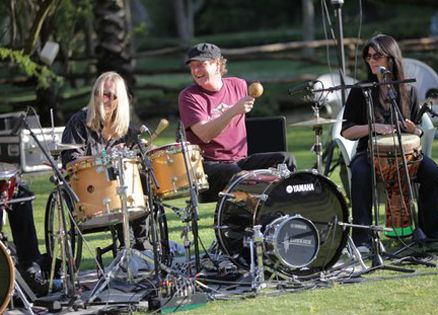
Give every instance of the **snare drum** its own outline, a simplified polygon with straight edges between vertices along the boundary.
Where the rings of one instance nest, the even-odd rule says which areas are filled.
[[[98,158],[92,157],[88,157],[70,163],[67,167],[67,171],[69,175],[69,180],[72,188],[78,196],[80,200],[75,206],[75,217],[78,221],[81,228],[83,230],[107,226],[122,222],[123,218],[122,208],[120,196],[118,193],[119,181],[115,178],[111,178],[108,167]],[[122,158],[122,164],[124,177],[123,177],[127,195],[127,205],[130,221],[145,215],[146,207],[139,171],[139,161],[134,158]]]
[[[154,193],[158,196],[164,199],[169,199],[182,197],[190,195],[190,188],[183,155],[182,148],[180,143],[173,143],[148,151],[148,155],[151,160],[152,166],[160,188],[154,187]],[[187,155],[192,179],[199,192],[209,189],[207,178],[204,172],[200,148],[196,145],[192,145],[186,142]]]
[[[386,203],[386,226],[394,229],[394,233],[385,233],[389,236],[409,236],[412,232],[412,219],[409,212],[409,199],[408,186],[404,174],[403,162],[401,153],[398,144],[398,140],[394,135],[377,136],[375,140],[374,165],[377,177],[383,182],[388,193],[388,197]],[[402,134],[401,138],[409,173],[410,178],[415,177],[422,159],[421,146],[420,138],[412,134]],[[399,182],[399,173],[401,177]],[[403,186],[400,188],[399,183]]]
[[[18,169],[12,164],[0,162],[0,200],[2,203],[6,203],[13,198],[17,190],[18,174]]]

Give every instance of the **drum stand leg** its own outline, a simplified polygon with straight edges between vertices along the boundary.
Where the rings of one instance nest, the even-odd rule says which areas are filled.
[[[261,231],[261,225],[255,225],[254,228],[252,237],[249,239],[250,253],[251,260],[250,263],[250,273],[252,277],[251,289],[256,292],[266,287],[264,275],[263,252],[263,247],[262,249],[264,237]]]
[[[76,281],[76,268],[73,256],[70,237],[66,231],[66,218],[64,204],[61,187],[62,183],[53,178],[53,182],[57,185],[56,192],[56,210],[58,213],[58,232],[54,244],[49,282],[49,293],[52,292],[53,282],[56,265],[56,261],[58,246],[59,245],[61,252],[62,280],[65,296],[72,298],[77,298],[75,285]]]
[[[28,301],[25,295],[20,286],[20,284],[19,286],[16,280],[15,282],[15,292],[21,300],[25,309],[26,309],[28,314],[34,315],[35,314],[32,309],[33,304]]]

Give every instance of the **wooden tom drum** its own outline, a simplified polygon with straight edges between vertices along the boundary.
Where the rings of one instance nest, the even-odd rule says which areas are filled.
[[[150,157],[155,174],[158,182],[159,188],[154,186],[154,193],[158,196],[164,199],[169,199],[182,197],[190,195],[190,190],[187,171],[186,170],[181,143],[173,143],[148,151],[148,156]],[[190,144],[186,141],[187,154],[188,162],[191,174],[191,177],[199,192],[209,189],[207,178],[204,172],[201,153],[199,146]]]
[[[78,196],[80,200],[75,206],[75,216],[79,223],[80,228],[84,230],[89,229],[108,226],[122,222],[123,218],[122,207],[120,196],[118,192],[119,182],[116,178],[111,178],[108,175],[109,166],[102,162],[101,158],[89,157],[72,162],[66,166],[71,186]],[[139,173],[139,161],[134,158],[122,158],[122,164],[127,196],[127,204],[130,221],[145,215],[146,205]]]

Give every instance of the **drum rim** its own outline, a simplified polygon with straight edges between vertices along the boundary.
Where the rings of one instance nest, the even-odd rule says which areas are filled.
[[[173,143],[154,148],[147,151],[146,154],[151,156],[152,157],[156,155],[159,153],[163,154],[163,150],[167,154],[169,150],[170,149],[172,148],[179,149],[168,153],[177,153],[181,152],[181,142],[177,142]],[[192,144],[186,140],[185,145],[189,147],[189,150],[196,150],[201,151],[199,145],[195,144]]]
[[[323,178],[324,181],[334,189],[331,191],[335,193],[337,198],[340,202],[341,210],[343,215],[342,222],[349,222],[349,210],[345,198],[338,185],[335,183],[328,177],[313,170],[302,170],[291,173],[291,176],[302,174],[308,174]],[[226,243],[223,239],[218,225],[221,220],[219,220],[219,209],[222,209],[227,198],[223,196],[217,204],[214,217],[215,223],[214,227],[217,240],[219,245],[226,255],[230,257],[232,256]],[[341,241],[333,258],[323,266],[323,271],[329,266],[333,266],[342,254],[342,250],[347,245],[350,228],[344,226],[341,230],[342,234]],[[282,179],[279,175],[274,173],[273,169],[259,169],[257,170],[251,170],[245,171],[246,173],[241,176],[237,176],[237,174],[231,179],[233,180],[227,187],[225,194],[229,192],[245,178],[253,173],[268,173]],[[255,208],[252,220],[252,224],[254,225],[255,218],[260,210],[259,208],[260,200]],[[264,191],[270,188],[274,182],[270,182],[266,187]],[[233,259],[231,260],[235,261],[237,260]]]
[[[0,241],[0,250],[1,252],[2,250],[5,255],[6,260],[9,265],[10,270],[9,275],[10,273],[10,280],[9,288],[7,291],[7,295],[5,299],[1,305],[0,303],[0,314],[3,314],[3,312],[6,308],[12,296],[12,294],[15,284],[15,268],[11,257],[8,251],[8,250],[1,240]]]
[[[376,152],[374,152],[374,156],[380,156],[384,157],[388,155],[395,155],[393,151],[397,151],[397,155],[401,155],[401,152],[399,152],[398,142],[394,137],[394,135],[378,135],[374,137],[375,141]],[[412,134],[404,133],[400,136],[407,138],[412,138],[412,143],[404,143],[407,145],[402,150],[407,154],[412,154],[417,151],[421,151],[421,139],[418,135]],[[395,143],[383,144],[384,143],[379,144],[378,141],[384,139],[395,139]]]
[[[101,166],[105,165],[103,163],[97,164],[95,162],[96,160],[101,159],[99,156],[86,156],[88,157],[83,157],[79,159],[74,160],[67,163],[66,168],[67,173],[70,174],[77,172],[81,170],[97,166]],[[140,165],[140,161],[139,157],[123,157],[122,159],[123,163],[128,162],[134,162]]]
[[[5,170],[1,170],[0,168],[0,180],[8,180],[13,177],[16,176],[19,171],[19,169],[13,164],[12,163],[0,162],[0,166],[4,165],[8,165],[6,166],[11,168]]]
[[[317,258],[320,248],[320,239],[319,235],[318,230],[311,220],[304,217],[299,214],[293,216],[287,215],[279,217],[274,220],[265,226],[267,230],[268,226],[273,225],[275,221],[282,220],[281,224],[279,225],[283,225],[287,222],[298,219],[304,221],[310,225],[315,233],[316,237],[316,247],[312,259],[305,264],[301,265],[292,265],[284,260],[282,256],[279,252],[278,243],[274,241],[270,243],[273,247],[276,257],[288,268],[297,269],[305,267],[309,265]],[[275,230],[275,232],[273,236],[273,240],[276,240],[279,232],[280,228]],[[266,237],[263,244],[265,248]],[[265,231],[266,234],[266,229]]]

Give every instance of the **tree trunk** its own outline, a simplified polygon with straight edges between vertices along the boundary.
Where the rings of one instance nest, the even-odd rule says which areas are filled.
[[[190,21],[190,18],[194,15],[190,12],[189,12],[192,7],[190,4],[191,0],[174,0],[174,8],[176,24],[177,32],[181,42],[183,46],[192,41],[193,35],[193,21]]]
[[[94,8],[95,20],[95,29],[97,36],[96,54],[97,58],[97,70],[98,74],[107,71],[114,71],[120,74],[125,80],[128,86],[129,93],[132,95],[135,79],[133,74],[134,64],[131,53],[129,27],[128,23],[126,2],[114,0],[97,0]]]
[[[315,28],[314,23],[315,25],[314,16],[315,16],[314,9],[314,5],[313,0],[302,0],[303,26],[303,40],[306,42],[312,42],[315,38]],[[314,58],[314,49],[310,47],[303,49],[304,55],[310,58]]]

